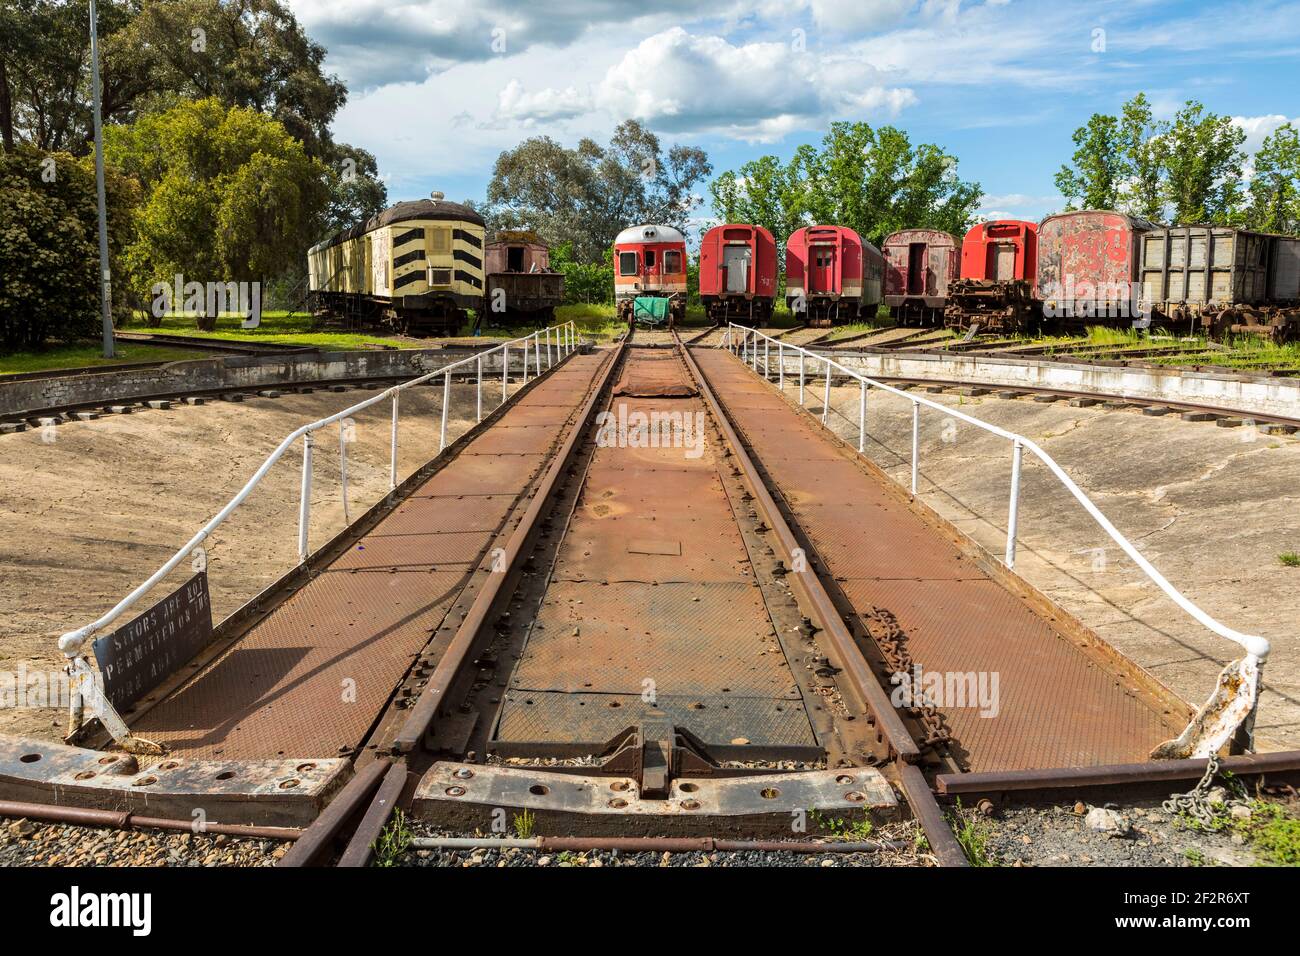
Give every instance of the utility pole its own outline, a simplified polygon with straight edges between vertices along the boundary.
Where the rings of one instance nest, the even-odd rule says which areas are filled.
[[[111,310],[111,272],[108,248],[102,130],[100,78],[97,33],[97,17],[96,0],[90,0],[90,24],[93,112],[93,122],[98,213],[98,228],[103,334],[103,356],[110,359],[115,356],[114,337]]]

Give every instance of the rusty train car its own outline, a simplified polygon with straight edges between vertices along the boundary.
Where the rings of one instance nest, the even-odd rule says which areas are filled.
[[[1037,298],[1042,302],[1043,318],[1066,325],[1144,323],[1137,295],[1142,236],[1159,227],[1145,219],[1109,210],[1082,210],[1047,216],[1038,226]]]
[[[851,229],[835,225],[813,225],[796,230],[787,240],[785,270],[787,303],[792,313],[807,325],[824,327],[873,317],[882,300],[885,265],[882,253]]]
[[[616,313],[620,319],[632,325],[666,325],[670,328],[684,318],[687,298],[687,262],[685,236],[672,226],[646,224],[630,227],[619,233],[614,242],[614,274]]]
[[[763,323],[771,318],[777,287],[777,257],[776,244],[771,232],[762,226],[747,224],[726,224],[710,228],[702,237],[699,259],[699,294],[707,315],[715,324],[735,319]]]
[[[966,233],[961,246],[960,277],[951,283],[944,314],[946,326],[961,330],[975,329],[1003,333],[1021,331],[1037,320],[1039,306],[1034,294],[1037,272],[1037,223],[1024,220],[1007,219],[978,223]]]
[[[1142,235],[1140,255],[1140,304],[1160,324],[1203,332],[1217,338],[1234,333],[1262,334],[1279,339],[1293,338],[1300,323],[1300,239],[1212,225],[1181,225],[1155,229]]]
[[[545,325],[553,321],[555,308],[564,302],[564,275],[550,269],[549,248],[535,232],[499,230],[485,248],[485,269],[486,275],[485,312],[490,316]]]
[[[912,324],[921,325],[938,324],[944,314],[950,283],[959,276],[959,244],[956,238],[944,231],[927,229],[908,229],[890,234],[881,245],[885,260],[885,289],[884,302],[893,317],[904,325]]]

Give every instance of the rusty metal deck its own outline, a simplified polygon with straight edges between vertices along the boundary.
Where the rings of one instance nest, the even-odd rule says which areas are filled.
[[[808,415],[794,407],[726,350],[698,349],[691,352],[753,456],[767,474],[843,596],[861,616],[882,608],[897,617],[913,662],[931,675],[962,675],[998,675],[997,708],[940,706],[957,744],[953,751],[965,769],[977,771],[1112,764],[1146,760],[1151,748],[1181,731],[1184,715],[1172,712],[1157,688],[1115,663],[1100,647],[1057,625],[1052,615],[1007,588],[886,485]]]
[[[420,485],[388,515],[174,693],[133,722],[134,733],[165,744],[172,753],[208,758],[330,757],[359,748],[405,673],[476,574],[491,543],[502,533],[588,395],[609,355],[577,355],[519,398],[492,427],[473,437],[444,468]]]
[[[702,445],[647,447],[629,431],[629,441],[600,444],[594,452],[538,611],[501,705],[493,746],[504,752],[526,752],[529,745],[599,746],[657,708],[712,748],[752,747],[812,756],[819,748],[798,687],[776,634],[719,470],[720,461],[711,436]],[[639,414],[667,413],[697,429],[704,424],[704,406],[678,353],[668,350],[632,349],[607,411],[634,426]]]

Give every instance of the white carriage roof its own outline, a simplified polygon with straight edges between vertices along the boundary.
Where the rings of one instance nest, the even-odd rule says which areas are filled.
[[[618,234],[615,240],[616,245],[635,243],[685,243],[685,238],[681,232],[675,228],[670,226],[646,224],[629,227]]]

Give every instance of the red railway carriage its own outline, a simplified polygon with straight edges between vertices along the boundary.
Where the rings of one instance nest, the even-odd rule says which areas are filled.
[[[973,327],[987,331],[1011,332],[1023,330],[1037,313],[1033,296],[1037,267],[1037,223],[1021,220],[996,220],[975,225],[966,234],[961,246],[960,277],[951,283],[945,310],[945,325],[964,330]]]
[[[648,224],[630,227],[619,233],[614,242],[615,297],[618,317],[632,324],[660,325],[666,323],[670,328],[684,317],[687,294],[687,266],[685,238],[679,230],[670,226]]]
[[[832,225],[815,225],[796,230],[788,239],[786,245],[786,298],[790,310],[810,326],[828,326],[838,322],[854,322],[864,313],[873,314],[881,299],[884,262],[880,252],[847,227]]]
[[[1086,210],[1048,216],[1038,225],[1037,296],[1043,303],[1045,318],[1076,324],[1098,320],[1140,320],[1139,295],[1140,244],[1142,235],[1158,227],[1146,220],[1114,211]]]
[[[702,238],[699,262],[699,291],[702,303],[711,319],[716,322],[738,319],[766,322],[771,317],[777,282],[776,244],[772,235],[765,227],[748,224],[724,224],[708,230]]]
[[[909,229],[894,233],[885,239],[882,248],[886,264],[884,301],[894,317],[904,324],[936,324],[944,312],[950,283],[959,276],[959,244],[955,237],[945,232],[927,229]]]

